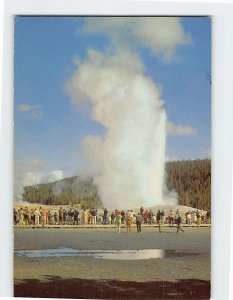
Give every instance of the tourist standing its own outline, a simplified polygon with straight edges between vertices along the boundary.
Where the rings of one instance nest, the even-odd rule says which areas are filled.
[[[116,216],[114,212],[112,212],[111,215],[111,224],[114,224],[115,222],[115,218]]]
[[[173,226],[174,224],[174,214],[173,210],[170,210],[168,215],[169,219],[169,226]]]
[[[196,224],[197,220],[196,213],[194,210],[192,213],[192,224]]]
[[[211,212],[209,209],[206,214],[206,218],[207,224],[211,224]]]
[[[122,218],[121,213],[117,213],[115,216],[115,222],[117,233],[118,234],[120,234],[121,230],[121,226]]]
[[[77,208],[75,208],[74,212],[73,221],[73,225],[78,225],[78,220],[79,212]]]
[[[58,213],[59,217],[59,225],[63,225],[63,210],[61,206]]]
[[[131,233],[131,223],[132,225],[131,221],[132,223],[131,213],[129,209],[126,213],[126,219],[127,233]]]
[[[201,224],[201,215],[199,211],[197,209],[196,213],[197,221],[197,225],[200,226]]]
[[[143,221],[143,218],[141,214],[139,212],[137,216],[136,214],[136,218],[137,232],[140,233],[141,231],[141,225]]]
[[[160,214],[161,218],[161,225],[163,226],[165,222],[165,213],[163,209]]]
[[[140,212],[141,216],[143,216],[144,210],[144,209],[141,205]]]
[[[24,212],[23,208],[20,208],[19,213],[19,225],[21,225],[22,227],[24,220]]]
[[[41,221],[42,227],[44,227],[46,223],[46,210],[43,208],[41,211]]]
[[[105,225],[109,223],[109,220],[108,211],[105,207],[104,211],[103,220],[103,224]]]
[[[161,232],[161,213],[159,209],[156,215],[156,221],[158,225],[160,234]]]
[[[56,226],[59,222],[59,217],[57,212],[55,212],[54,215],[54,222]]]
[[[126,214],[124,210],[121,211],[122,220],[122,224],[126,223],[125,222],[125,220]]]
[[[146,210],[143,215],[144,223],[144,224],[148,224],[148,211]]]
[[[34,212],[35,222],[35,226],[38,227],[39,227],[40,223],[40,215],[41,215],[39,210],[36,208]]]
[[[91,209],[92,219],[92,225],[96,225],[97,219],[97,210],[93,209]]]
[[[88,213],[85,208],[82,213],[82,219],[81,217],[82,221],[82,225],[86,225],[88,222]]]

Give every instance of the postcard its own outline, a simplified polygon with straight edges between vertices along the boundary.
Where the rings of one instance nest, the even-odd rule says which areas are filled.
[[[232,4],[194,1],[128,1],[56,0],[56,6],[54,0],[9,0],[0,2],[0,37],[1,41],[0,54],[1,75],[0,130],[1,139],[0,156],[0,191],[1,205],[0,216],[1,240],[0,297],[46,298],[103,299],[209,299],[223,300],[232,298],[232,211],[232,158],[233,98],[232,81],[233,73],[232,40],[233,33]]]
[[[14,202],[13,213],[14,237],[14,297],[96,299],[209,299],[211,295],[211,92],[212,83],[211,60],[211,36],[212,18],[207,16],[55,16],[27,16],[14,17]]]

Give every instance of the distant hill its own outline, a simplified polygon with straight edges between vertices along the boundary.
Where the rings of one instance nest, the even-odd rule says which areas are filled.
[[[166,180],[169,191],[175,189],[178,194],[178,201],[180,205],[189,206],[206,210],[210,209],[211,205],[211,161],[207,159],[205,160],[191,160],[167,162],[165,167],[167,176]],[[98,188],[94,183],[92,177],[73,176],[56,182],[24,187],[24,191],[22,196],[23,200],[32,203],[37,203],[49,205],[75,205],[79,204],[83,208],[95,207],[97,208],[102,206],[101,200],[98,194]]]
[[[82,208],[97,207],[101,206],[101,202],[96,185],[93,182],[93,178],[89,177],[74,176],[67,178],[51,183],[40,184],[32,186],[28,186],[24,187],[24,191],[22,197],[24,201],[31,203],[38,203],[48,205],[75,205],[80,204]]]

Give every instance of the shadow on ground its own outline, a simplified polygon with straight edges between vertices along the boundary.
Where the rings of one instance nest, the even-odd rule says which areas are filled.
[[[15,283],[14,292],[14,297],[29,297],[52,298],[100,299],[210,299],[210,281],[187,279],[189,280],[180,280],[176,282],[165,282],[161,281],[145,282],[120,281],[114,280],[93,280],[74,278],[67,279],[57,276],[46,276],[43,280],[33,279],[26,279]]]

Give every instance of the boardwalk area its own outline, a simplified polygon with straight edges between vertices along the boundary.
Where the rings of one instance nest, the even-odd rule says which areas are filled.
[[[115,225],[110,224],[108,225],[104,225],[100,224],[94,225],[88,224],[86,225],[48,225],[36,227],[35,225],[14,225],[14,229],[26,229],[45,228],[43,229],[49,228],[54,228],[73,229],[88,229],[86,228],[93,229],[102,229],[115,228]],[[198,228],[202,227],[203,228],[207,228],[211,227],[211,224],[199,224],[201,225],[193,224],[189,225],[187,224],[183,224],[180,226],[188,228],[194,228],[192,227]],[[141,224],[142,228],[157,228],[160,227],[156,224]],[[175,225],[172,227],[167,224],[165,224],[161,227],[164,228],[175,228]],[[126,225],[121,225],[122,229],[126,229]],[[133,229],[134,227],[136,231],[136,224],[133,224],[132,227]]]

